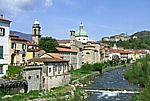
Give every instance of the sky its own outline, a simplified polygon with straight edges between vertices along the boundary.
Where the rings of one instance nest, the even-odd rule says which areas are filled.
[[[123,33],[127,33],[127,35],[131,35],[135,33],[136,32],[146,30],[150,30],[150,0],[0,0],[0,14],[3,14],[3,17],[12,21],[11,23],[10,30],[15,31],[17,31],[25,33],[32,34],[32,25],[37,18],[39,22],[41,27],[41,36],[43,37],[50,36],[56,39],[61,40],[70,39],[69,32],[71,30],[79,31],[79,26],[81,22],[84,26],[84,30],[86,31],[88,35],[91,40],[101,40],[102,37],[109,37],[115,35],[117,35]]]

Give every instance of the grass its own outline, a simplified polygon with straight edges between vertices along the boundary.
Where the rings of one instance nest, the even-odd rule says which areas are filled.
[[[95,71],[85,71],[81,69],[83,68],[78,68],[80,69],[74,70],[69,71],[72,75],[71,81],[76,80],[80,78],[89,74],[93,73]]]
[[[6,71],[10,74],[9,75],[15,76],[15,74],[20,74],[18,73],[22,72],[23,67],[19,66],[8,66],[8,70]]]
[[[75,92],[74,90],[73,92],[73,88],[67,85],[65,86],[64,86],[53,88],[52,89],[50,92],[45,92],[47,93],[40,91],[35,90],[33,91],[28,92],[30,93],[18,94],[12,95],[12,97],[3,99],[1,98],[0,97],[0,101],[26,101],[35,99],[40,101],[40,100],[44,99],[48,101],[77,101],[77,100],[79,101],[83,101],[83,95],[80,89],[79,91],[79,88],[76,88]],[[68,95],[69,97],[67,98],[64,96]],[[72,92],[73,94],[75,96],[72,96]]]

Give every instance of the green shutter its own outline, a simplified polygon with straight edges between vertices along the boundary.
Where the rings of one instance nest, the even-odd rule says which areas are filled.
[[[3,59],[3,46],[0,46],[0,59]]]

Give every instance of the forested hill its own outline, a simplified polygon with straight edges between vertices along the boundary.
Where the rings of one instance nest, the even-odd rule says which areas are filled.
[[[150,31],[141,31],[139,32],[138,32],[132,35],[131,37],[134,36],[136,36],[141,39],[142,37],[142,39],[146,38],[146,39],[150,38]]]
[[[136,49],[134,50],[141,49],[149,49],[150,51],[150,31],[141,31],[136,33],[132,35],[131,34],[131,39],[127,41],[123,41],[113,42],[105,42],[111,46],[115,45],[114,44],[114,43],[118,46],[124,47],[126,49]],[[137,39],[133,39],[133,36],[137,36],[138,38]]]

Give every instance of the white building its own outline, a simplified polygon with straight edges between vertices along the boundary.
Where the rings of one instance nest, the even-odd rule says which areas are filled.
[[[10,30],[10,25],[11,21],[4,18],[3,19],[3,15],[1,15],[0,18],[0,64],[8,64],[9,60],[9,48],[8,50],[9,46],[8,48],[8,42]],[[0,76],[1,76],[5,75],[7,67],[8,66],[3,66],[1,67],[0,68]]]
[[[8,41],[10,30],[10,22],[12,21],[5,19],[1,16],[0,19],[0,64],[8,64],[8,61],[9,57],[8,59],[9,54],[8,45]]]

